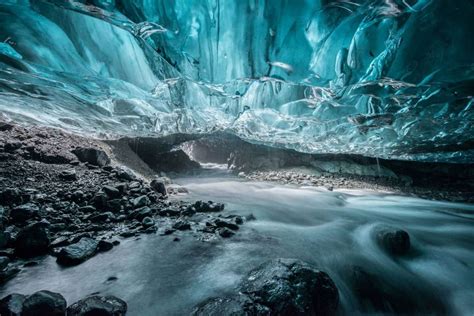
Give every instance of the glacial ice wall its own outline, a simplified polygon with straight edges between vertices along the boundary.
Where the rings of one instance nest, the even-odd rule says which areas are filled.
[[[159,135],[175,133],[208,133],[219,130],[226,130],[252,142],[316,153],[351,153],[377,157],[435,161],[472,162],[474,157],[474,54],[474,2],[457,0],[108,0],[0,0],[0,111],[6,118],[24,122],[31,122],[104,137]]]

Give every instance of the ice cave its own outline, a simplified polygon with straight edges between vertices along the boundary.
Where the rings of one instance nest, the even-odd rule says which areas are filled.
[[[474,2],[470,0],[0,0],[0,316],[231,315],[474,315]]]

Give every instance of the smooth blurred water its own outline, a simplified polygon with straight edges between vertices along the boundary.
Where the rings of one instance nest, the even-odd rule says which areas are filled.
[[[200,199],[226,202],[226,213],[254,214],[257,219],[246,223],[237,235],[228,240],[212,243],[202,242],[184,236],[192,233],[184,233],[180,242],[172,242],[173,236],[144,236],[139,241],[127,240],[110,252],[99,255],[76,267],[64,269],[58,267],[51,256],[42,260],[39,266],[27,269],[0,290],[2,296],[12,292],[31,293],[36,290],[45,289],[61,292],[70,303],[90,293],[100,292],[119,296],[128,302],[130,315],[181,315],[189,313],[193,305],[210,296],[220,296],[233,292],[243,276],[261,262],[278,257],[297,258],[314,264],[329,273],[338,286],[341,297],[341,314],[360,314],[361,307],[351,292],[345,277],[350,266],[357,265],[380,277],[401,295],[416,301],[420,313],[429,305],[443,304],[448,315],[470,315],[474,309],[474,206],[430,201],[381,193],[356,191],[330,192],[322,189],[243,181],[227,174],[222,170],[213,175],[177,179],[191,191],[185,198],[191,200]],[[375,243],[372,233],[376,226],[386,224],[405,229],[410,233],[413,250],[410,255],[395,260],[385,254]],[[117,281],[105,281],[112,276],[118,277]]]

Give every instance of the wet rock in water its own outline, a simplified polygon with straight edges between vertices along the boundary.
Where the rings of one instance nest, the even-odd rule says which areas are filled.
[[[246,297],[242,295],[238,295],[240,296],[225,298],[212,298],[198,305],[193,311],[192,315],[197,316],[205,316],[240,315],[244,316],[249,315],[271,315],[269,308],[254,302],[252,302]]]
[[[213,223],[214,225],[220,228],[227,228],[233,230],[238,230],[239,228],[240,227],[236,224],[229,221],[224,220],[220,219],[217,219],[213,221]]]
[[[87,316],[91,315],[110,316],[122,316],[126,314],[127,310],[127,306],[126,302],[116,297],[112,296],[102,296],[94,295],[81,300],[71,305],[67,309],[67,316]]]
[[[149,217],[144,217],[142,221],[142,225],[145,227],[151,227],[155,225],[155,223],[153,219]]]
[[[80,161],[85,163],[86,162],[91,164],[94,165],[102,167],[107,165],[110,163],[110,159],[107,154],[103,151],[99,149],[91,148],[77,148],[73,150],[72,149],[72,153],[76,155],[79,160]]]
[[[57,257],[57,262],[62,265],[69,266],[80,264],[95,255],[97,251],[98,247],[98,242],[92,238],[84,237],[76,243],[62,248]]]
[[[224,238],[227,238],[231,237],[235,234],[234,231],[230,230],[230,229],[223,227],[225,228],[219,228],[218,231],[219,235]]]
[[[0,284],[5,282],[11,279],[17,275],[17,274],[22,270],[16,267],[8,267],[1,271],[0,272]]]
[[[132,200],[132,206],[133,204],[134,208],[138,208],[149,205],[151,202],[147,195],[142,195]]]
[[[26,298],[26,296],[21,294],[14,293],[9,295],[5,297],[0,300],[0,315],[11,316],[21,316],[22,314],[23,304]]]
[[[59,176],[61,179],[70,181],[75,180],[77,179],[77,175],[75,170],[73,169],[69,169],[71,170],[66,170],[61,172],[59,175]]]
[[[224,204],[220,203],[215,203],[212,201],[205,202],[201,201],[196,201],[195,203],[191,205],[195,210],[197,212],[219,212],[224,210]]]
[[[40,315],[57,316],[62,316],[66,315],[66,310],[67,304],[65,299],[61,294],[43,290],[30,295],[24,300],[23,305],[22,316],[36,316]]]
[[[150,183],[150,187],[157,192],[163,195],[163,196],[167,195],[166,187],[165,182],[161,179],[158,178],[153,180]]]
[[[404,255],[408,253],[411,247],[410,238],[409,234],[405,231],[400,229],[388,228],[382,228],[377,231],[376,236],[377,241],[380,246],[387,252],[392,255]]]
[[[8,257],[4,256],[0,256],[0,270],[4,270],[8,265],[10,263],[10,259]]]
[[[50,243],[45,224],[41,222],[37,223],[31,224],[21,229],[17,236],[15,243],[15,254],[20,257],[25,258],[29,258],[40,255],[47,254]]]
[[[38,214],[39,210],[39,208],[36,204],[30,203],[25,203],[27,204],[20,205],[14,208],[10,211],[10,218],[12,223],[21,223],[25,222],[34,217]]]
[[[104,252],[107,251],[111,250],[114,246],[115,245],[111,242],[104,240],[100,240],[98,243],[98,251]]]
[[[277,259],[264,264],[250,273],[240,288],[240,292],[244,293],[254,301],[266,306],[271,310],[271,314],[280,315],[331,315],[335,314],[339,300],[338,290],[334,283],[328,275],[301,261],[292,259]]]
[[[182,220],[178,220],[173,226],[174,229],[183,231],[186,230],[190,230],[191,228],[191,226],[189,222]]]

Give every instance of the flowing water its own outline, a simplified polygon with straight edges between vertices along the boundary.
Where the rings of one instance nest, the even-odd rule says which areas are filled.
[[[225,241],[205,242],[183,235],[180,242],[173,242],[173,236],[146,235],[138,240],[125,240],[111,251],[97,256],[76,267],[60,268],[51,257],[43,258],[38,266],[26,269],[0,290],[2,296],[12,292],[29,293],[44,288],[62,293],[70,303],[94,292],[116,295],[129,302],[129,315],[187,315],[194,305],[209,296],[221,296],[233,292],[245,273],[264,261],[278,257],[297,258],[312,263],[328,273],[338,286],[341,298],[341,314],[369,313],[372,307],[358,303],[346,280],[351,266],[360,266],[384,282],[396,298],[415,302],[414,311],[426,311],[427,306],[442,306],[443,313],[458,315],[472,315],[474,308],[474,205],[437,202],[382,193],[355,191],[327,191],[323,189],[244,181],[221,171],[213,174],[178,179],[177,182],[187,187],[191,193],[180,198],[192,200],[200,199],[226,202],[226,213],[253,214],[257,219],[247,222],[235,236]],[[381,225],[388,225],[405,229],[411,236],[412,250],[409,255],[395,259],[385,254],[376,244],[372,232]]]

